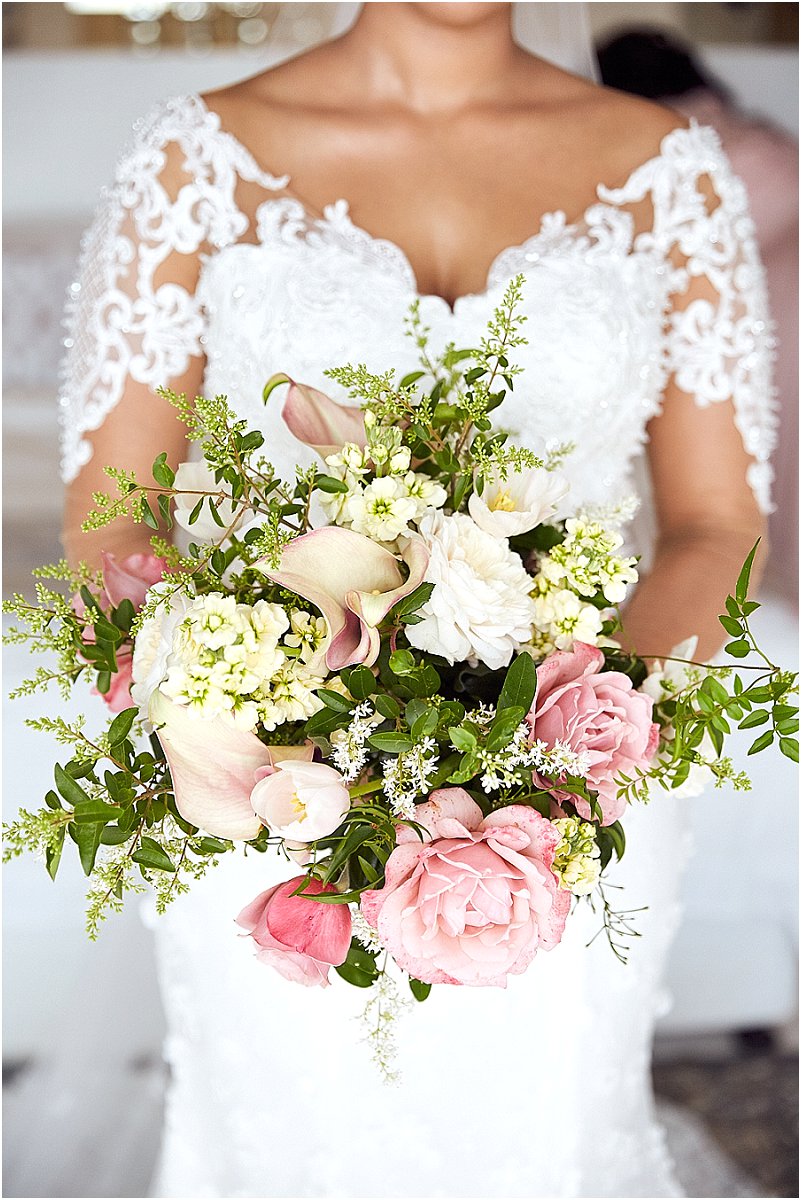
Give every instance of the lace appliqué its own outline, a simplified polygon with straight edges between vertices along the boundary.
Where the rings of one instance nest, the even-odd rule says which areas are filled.
[[[665,138],[660,156],[633,173],[623,189],[599,189],[599,196],[615,205],[640,200],[651,194],[654,207],[653,230],[637,239],[636,248],[653,246],[667,262],[675,250],[685,262],[672,271],[672,293],[679,298],[698,280],[707,281],[715,297],[697,298],[670,310],[665,347],[665,365],[683,391],[692,396],[700,407],[730,400],[746,452],[754,459],[748,469],[748,481],[763,512],[771,511],[770,489],[773,472],[768,462],[777,438],[778,412],[772,373],[775,351],[765,280],[744,185],[732,172],[715,130],[692,123],[688,130],[676,130]],[[711,209],[699,183],[707,177],[718,200]]]
[[[121,158],[112,187],[104,191],[95,221],[83,239],[78,280],[70,288],[65,318],[67,354],[63,365],[60,398],[63,478],[70,482],[93,453],[84,433],[97,429],[122,396],[127,378],[151,385],[165,384],[185,371],[191,357],[200,355],[205,320],[197,298],[177,283],[153,284],[158,267],[172,254],[193,255],[205,244],[217,249],[235,242],[248,230],[249,220],[236,206],[235,193],[238,180],[253,180],[266,189],[281,189],[287,182],[263,173],[243,146],[219,128],[219,119],[196,97],[178,97],[156,107],[150,116],[135,126],[133,143]],[[171,197],[161,178],[170,144],[176,144],[183,157],[182,170],[189,180]]]

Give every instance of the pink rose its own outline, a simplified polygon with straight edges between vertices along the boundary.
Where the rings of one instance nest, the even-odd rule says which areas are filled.
[[[539,949],[551,950],[561,940],[571,901],[570,893],[560,889],[551,868],[560,835],[550,822],[533,809],[514,804],[484,817],[479,807],[462,788],[437,789],[416,811],[414,819],[427,828],[431,839],[421,843],[412,829],[400,828],[397,845],[386,863],[386,881],[383,889],[362,893],[362,912],[399,965],[423,982],[506,987],[507,975],[523,973]]]
[[[558,740],[576,752],[585,751],[589,757],[590,767],[586,780],[589,788],[597,792],[603,815],[602,824],[607,825],[617,820],[625,808],[625,799],[618,796],[617,776],[621,772],[628,774],[646,768],[658,749],[659,727],[652,720],[653,702],[650,697],[634,689],[631,680],[620,672],[602,670],[605,658],[598,648],[576,641],[571,651],[555,651],[537,669],[537,695],[527,719],[532,737],[552,748]],[[555,787],[552,794],[560,800],[571,800],[582,817],[591,819],[589,803]]]
[[[351,939],[351,915],[347,905],[319,903],[303,895],[291,895],[306,877],[299,876],[262,893],[238,915],[237,922],[257,942],[257,959],[272,966],[287,979],[308,986],[328,986],[329,965],[339,966],[347,956]],[[335,890],[312,878],[306,890],[312,895]]]

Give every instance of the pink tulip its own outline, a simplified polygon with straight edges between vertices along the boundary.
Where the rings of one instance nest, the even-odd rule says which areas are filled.
[[[284,374],[272,376],[265,387],[263,395],[265,402],[275,387],[288,383],[289,387],[282,414],[283,420],[293,435],[318,453],[323,458],[336,453],[347,443],[355,443],[361,447],[367,445],[362,409],[338,404],[318,390],[295,382]]]
[[[251,805],[256,813],[273,833],[294,843],[308,843],[331,834],[341,823],[351,806],[350,793],[340,772],[325,763],[286,759],[257,772],[257,781],[251,794]]]
[[[102,551],[102,575],[105,592],[111,604],[116,608],[121,604],[124,599],[128,599],[136,610],[140,609],[144,603],[147,592],[151,586],[162,579],[167,570],[167,560],[148,553],[138,553],[129,555],[118,562],[114,554]]]
[[[308,986],[328,986],[329,966],[338,966],[346,959],[351,939],[351,915],[347,904],[330,904],[317,902],[302,894],[292,895],[305,878],[301,876],[263,892],[238,915],[237,922],[251,936],[258,947],[257,956],[260,961],[272,966],[287,979]],[[311,878],[306,889],[307,894],[334,893],[335,889]]]
[[[512,804],[487,816],[461,787],[435,790],[428,801],[418,806],[414,817],[429,833],[423,844],[408,826],[398,830],[397,845],[386,863],[384,888],[362,893],[362,913],[401,968],[423,982],[505,987],[508,975],[523,973],[539,949],[551,950],[562,937],[571,901],[570,893],[561,889],[551,868],[560,835],[551,823],[530,807]]]
[[[423,582],[430,555],[419,537],[408,538],[400,557],[408,568],[408,577],[404,580],[398,558],[382,546],[351,530],[330,526],[299,536],[284,547],[278,570],[261,567],[268,577],[316,605],[326,619],[329,637],[324,653],[326,666],[332,671],[360,663],[372,666],[381,650],[377,627],[396,603],[416,589]]]

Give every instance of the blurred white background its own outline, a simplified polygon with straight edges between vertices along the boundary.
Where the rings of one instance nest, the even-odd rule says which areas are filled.
[[[4,331],[5,412],[4,423],[5,593],[24,588],[31,565],[59,556],[58,533],[62,495],[57,471],[56,374],[61,350],[59,320],[81,233],[134,120],[164,95],[208,89],[262,69],[282,53],[269,36],[268,5],[177,5],[178,10],[228,10],[241,43],[221,46],[197,34],[204,17],[187,24],[186,45],[157,45],[145,5],[140,5],[139,40],[126,45],[70,45],[63,4],[3,5],[7,31],[4,79],[5,214]],[[47,1095],[34,1069],[15,1117],[33,1134],[81,1109],[84,1123],[78,1138],[55,1137],[61,1150],[33,1157],[10,1145],[8,1165],[17,1195],[80,1194],[64,1189],[64,1179],[81,1178],[82,1162],[105,1105],[125,1106],[129,1119],[130,1161],[95,1165],[83,1194],[143,1194],[151,1164],[142,1161],[138,1146],[156,1134],[158,1079],[134,1073],[115,1098],[103,1090],[115,1069],[158,1062],[163,1031],[150,940],[136,907],[109,922],[96,945],[83,936],[81,871],[73,860],[65,861],[55,887],[40,863],[17,861],[4,870],[4,1057],[12,1066],[47,1063]],[[660,1026],[665,1037],[789,1026],[796,1009],[797,886],[797,783],[791,764],[773,753],[748,762],[755,786],[751,796],[718,791],[694,802],[695,855],[685,882],[685,918],[671,962],[668,984],[674,1003]],[[797,134],[797,50],[792,44],[715,41],[715,30],[732,37],[724,10],[703,30],[696,10],[783,8],[775,5],[611,4],[590,4],[593,29],[599,36],[619,27],[654,23],[696,37],[702,60],[729,89],[740,108]],[[62,705],[57,695],[5,703],[5,820],[12,819],[18,807],[36,808],[51,782],[56,748],[24,725],[25,718]],[[765,591],[760,627],[767,649],[788,668],[797,662],[797,620],[790,593],[775,586]],[[17,685],[28,667],[21,652],[11,647],[4,655],[4,694]],[[296,5],[299,19],[326,21],[328,5]],[[754,812],[764,808],[766,827],[757,831]],[[96,700],[84,703],[102,719]],[[118,1191],[121,1171],[129,1191]],[[744,762],[747,739],[736,756]]]

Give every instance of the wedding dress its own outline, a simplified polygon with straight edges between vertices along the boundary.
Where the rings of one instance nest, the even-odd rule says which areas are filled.
[[[402,249],[357,227],[340,199],[317,217],[292,196],[290,181],[267,173],[196,96],[171,99],[139,126],[85,243],[81,277],[74,287],[63,398],[64,478],[72,479],[92,454],[87,437],[119,400],[127,376],[157,386],[183,373],[191,355],[206,355],[205,391],[225,394],[249,426],[263,429],[270,457],[284,473],[312,458],[260,399],[264,381],[277,370],[336,395],[323,369],[350,361],[401,374],[415,367],[415,348],[403,332],[403,317],[416,297],[434,349],[476,343],[510,276],[523,271],[527,343],[515,356],[526,372],[496,417],[521,442],[576,443],[566,465],[576,505],[611,505],[638,489],[648,499],[641,451],[669,375],[702,406],[728,401],[752,462],[748,480],[766,506],[774,425],[770,384],[771,339],[762,277],[743,187],[732,175],[713,131],[696,125],[668,133],[656,153],[616,189],[598,186],[597,200],[577,221],[550,212],[528,240],[497,255],[481,293],[461,296],[452,307],[436,295],[421,295]],[[598,931],[601,918],[580,902],[560,946],[509,982],[508,990],[442,987],[397,1022],[401,1085],[387,1088],[377,1076],[355,1019],[367,996],[335,977],[329,990],[298,988],[257,962],[233,919],[257,893],[290,873],[279,857],[231,855],[154,923],[169,1035],[165,1051],[171,1070],[161,1171],[154,1194],[168,1196],[672,1196],[680,1194],[653,1110],[649,1070],[653,1022],[667,1003],[659,979],[678,916],[678,881],[686,850],[684,803],[668,794],[627,813],[628,851],[609,875],[617,908],[640,909],[628,965],[619,963]],[[170,256],[201,252],[195,295],[157,276]],[[652,534],[641,526],[639,550]]]

